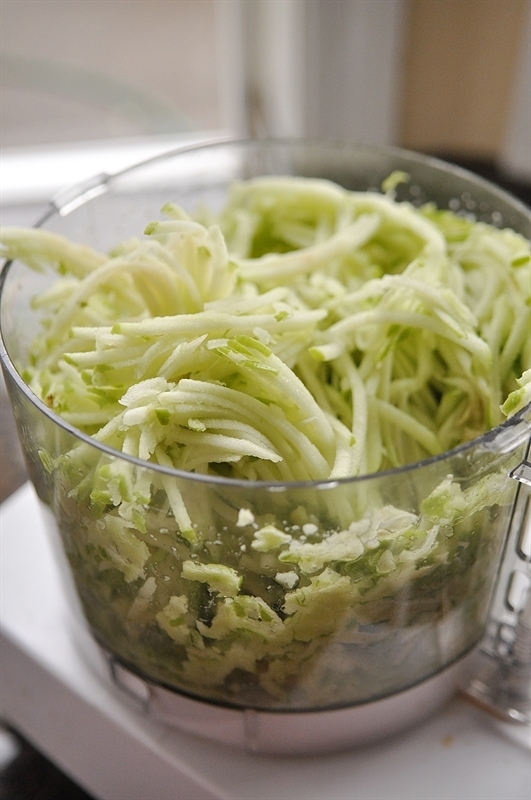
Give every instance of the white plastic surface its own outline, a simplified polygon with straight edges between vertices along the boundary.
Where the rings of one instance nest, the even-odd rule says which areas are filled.
[[[326,756],[280,758],[254,755],[187,735],[146,718],[118,698],[112,690],[83,659],[70,634],[65,598],[31,486],[24,487],[0,507],[1,554],[0,567],[1,616],[0,623],[1,715],[100,800],[324,800],[529,800],[531,793],[531,728],[500,724],[457,697],[442,710],[418,727],[372,746]]]
[[[189,733],[239,747],[250,752],[274,755],[310,755],[349,749],[355,746],[366,745],[395,733],[401,732],[426,719],[450,699],[463,674],[468,674],[465,658],[433,677],[409,689],[374,702],[328,711],[289,713],[227,708],[188,698],[141,679],[131,672],[113,662],[112,672],[115,683],[128,698],[132,698],[152,717]],[[111,668],[105,663],[104,679],[108,681]],[[84,650],[88,655],[87,641]]]

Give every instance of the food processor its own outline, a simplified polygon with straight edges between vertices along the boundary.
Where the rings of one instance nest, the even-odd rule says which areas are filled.
[[[49,288],[55,277],[14,260],[3,269],[1,289],[2,365],[30,475],[68,598],[71,634],[91,669],[145,716],[202,737],[255,753],[303,755],[343,750],[403,731],[437,711],[459,689],[511,719],[529,723],[529,510],[531,409],[528,405],[491,430],[444,453],[382,472],[330,480],[248,481],[181,471],[124,454],[79,431],[30,391],[24,378],[24,360],[40,324],[32,298]],[[515,199],[475,176],[435,159],[386,147],[357,146],[332,142],[256,141],[216,143],[169,152],[114,174],[104,174],[59,195],[36,226],[105,252],[138,233],[169,200],[192,213],[197,207],[221,208],[233,182],[266,175],[324,178],[354,191],[378,191],[392,173],[408,175],[395,188],[397,199],[418,207],[430,202],[464,217],[510,228],[529,238],[530,212]],[[143,497],[144,518],[121,516],[107,495],[126,482],[133,497]],[[293,556],[301,541],[311,546],[315,565],[303,570]],[[326,553],[333,544],[352,554],[339,560]],[[406,549],[404,541],[414,542],[400,564],[388,554]],[[223,596],[223,619],[212,610]]]

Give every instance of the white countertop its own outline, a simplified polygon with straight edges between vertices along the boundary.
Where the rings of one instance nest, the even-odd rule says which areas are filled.
[[[0,152],[2,214],[8,209],[25,214],[25,208],[47,203],[56,192],[77,184],[103,172],[114,172],[175,148],[225,138],[228,133],[214,130],[210,132],[196,132],[177,134],[173,136],[158,136],[73,143],[67,144],[42,146],[38,148],[22,147],[5,148]],[[6,220],[2,220],[3,225],[8,224]]]

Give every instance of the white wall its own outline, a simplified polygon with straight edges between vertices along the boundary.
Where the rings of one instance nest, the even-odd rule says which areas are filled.
[[[384,143],[397,140],[405,0],[251,0],[221,0],[218,7],[224,31],[226,69],[224,76],[229,126],[258,135],[289,135],[326,136]],[[231,45],[236,40],[240,40],[240,48],[236,53]]]
[[[528,5],[525,31],[518,61],[518,66],[514,84],[505,136],[502,147],[501,162],[505,169],[518,179],[531,181],[531,6]]]
[[[306,69],[306,109],[305,124],[307,132],[314,136],[329,136],[383,144],[397,143],[404,39],[406,0],[335,0],[331,2],[311,0],[305,3],[307,8]]]

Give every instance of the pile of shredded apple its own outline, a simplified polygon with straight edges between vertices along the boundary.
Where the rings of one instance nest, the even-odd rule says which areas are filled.
[[[33,344],[23,375],[33,390],[59,415],[100,442],[150,462],[187,471],[266,481],[322,480],[370,473],[416,461],[446,451],[491,429],[531,400],[530,247],[521,235],[426,205],[418,209],[387,194],[348,191],[329,181],[287,177],[265,177],[233,185],[225,207],[215,216],[203,210],[194,217],[170,202],[162,209],[166,219],[148,224],[143,236],[122,243],[106,255],[43,230],[3,229],[2,253],[35,267],[52,266],[60,275],[34,302],[43,316],[43,329]]]

